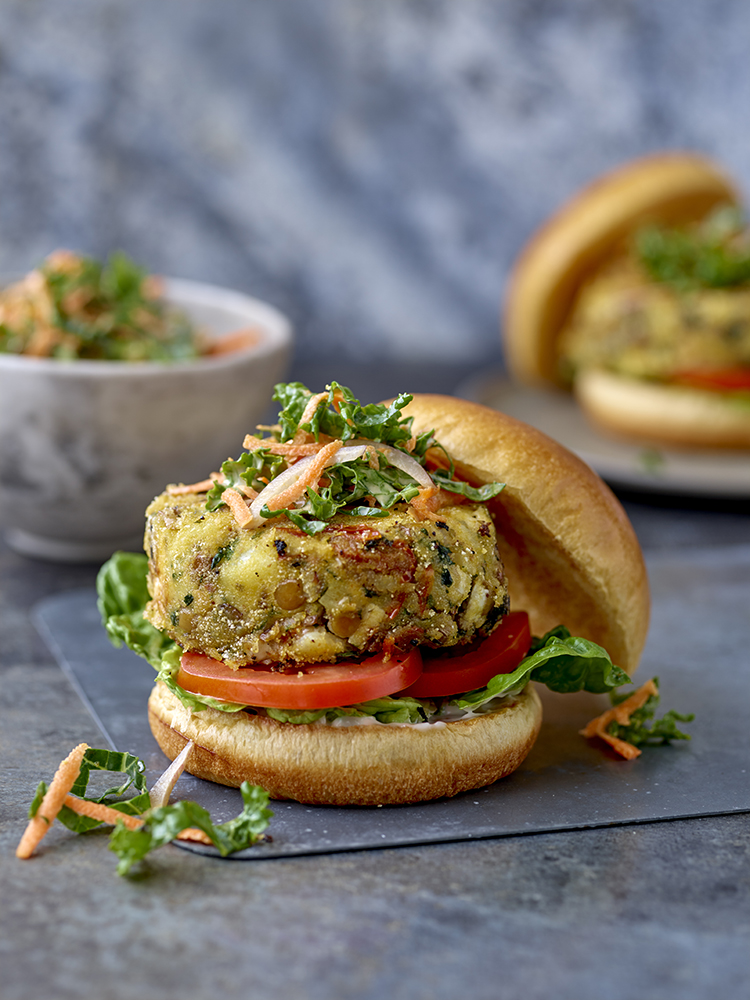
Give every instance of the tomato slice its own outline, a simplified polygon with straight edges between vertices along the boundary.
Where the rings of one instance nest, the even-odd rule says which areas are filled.
[[[182,657],[176,682],[187,691],[244,705],[300,710],[324,709],[350,705],[395,693],[414,683],[422,672],[422,658],[417,648],[403,654],[394,654],[387,660],[380,654],[359,662],[320,664],[282,672],[261,666],[248,666],[233,670],[221,662],[199,653],[187,652]]]
[[[429,657],[429,651],[423,648],[423,672],[416,682],[399,694],[421,698],[445,696],[468,692],[485,686],[492,677],[501,673],[511,673],[526,655],[531,645],[531,632],[527,613],[523,611],[509,613],[498,628],[475,648],[463,653]]]
[[[744,367],[709,370],[687,370],[676,373],[672,379],[675,383],[687,386],[719,392],[736,391],[750,391],[750,368]]]

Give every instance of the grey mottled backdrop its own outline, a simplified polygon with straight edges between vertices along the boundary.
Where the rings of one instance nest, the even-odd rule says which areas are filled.
[[[118,0],[1,0],[0,5],[0,271],[24,270],[61,244],[100,255],[120,246],[157,271],[232,286],[268,299],[290,314],[298,330],[300,358],[488,360],[498,355],[497,317],[508,269],[524,238],[567,196],[595,175],[629,157],[665,147],[691,147],[718,156],[745,188],[750,184],[750,2],[744,0]]]

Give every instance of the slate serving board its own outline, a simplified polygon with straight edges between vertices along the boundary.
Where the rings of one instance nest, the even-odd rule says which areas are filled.
[[[488,788],[427,804],[391,807],[314,807],[288,802],[273,802],[272,839],[232,857],[256,859],[462,840],[750,811],[750,725],[750,545],[677,554],[655,554],[648,561],[653,597],[652,626],[638,678],[643,681],[656,674],[660,679],[663,707],[697,714],[695,722],[686,727],[693,740],[645,750],[640,758],[628,763],[582,738],[577,732],[590,718],[608,706],[607,698],[585,694],[561,696],[541,690],[546,715],[539,740],[519,771]],[[36,626],[102,731],[104,743],[144,758],[151,784],[168,763],[151,735],[146,718],[146,701],[155,676],[150,666],[127,650],[112,648],[101,625],[93,590],[71,591],[41,602],[34,611]],[[215,821],[228,820],[240,810],[239,792],[183,775],[172,797],[195,799],[210,810]],[[205,854],[214,850],[197,845],[179,845]]]

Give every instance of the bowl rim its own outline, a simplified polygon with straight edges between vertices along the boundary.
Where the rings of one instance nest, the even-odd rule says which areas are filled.
[[[185,374],[198,374],[201,370],[214,371],[234,367],[237,363],[264,358],[289,349],[292,343],[293,333],[290,320],[275,306],[242,292],[221,286],[189,279],[162,277],[165,289],[164,298],[174,305],[187,307],[191,305],[223,308],[246,314],[237,326],[256,324],[262,336],[257,343],[220,355],[175,362],[141,361],[122,361],[99,359],[69,359],[43,358],[0,352],[0,369],[32,371],[60,376],[105,377],[174,377]],[[4,276],[0,286],[16,279],[11,276]]]

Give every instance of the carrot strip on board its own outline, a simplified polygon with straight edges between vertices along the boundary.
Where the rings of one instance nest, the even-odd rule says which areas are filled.
[[[579,734],[587,738],[599,737],[610,745],[626,759],[633,759],[640,755],[642,751],[633,745],[614,736],[607,732],[607,728],[613,721],[620,725],[627,725],[633,712],[642,707],[651,696],[658,696],[658,689],[653,680],[649,680],[625,700],[618,705],[611,708],[590,721],[585,728]]]
[[[230,508],[239,527],[243,527],[251,521],[253,516],[245,500],[236,490],[229,488],[222,493],[222,499]]]
[[[23,859],[29,858],[51,826],[79,774],[83,756],[88,747],[87,743],[81,743],[73,749],[60,764],[47,791],[42,800],[35,816],[30,819],[16,850],[16,857]]]
[[[142,817],[124,813],[101,803],[87,801],[68,794],[63,803],[78,814],[113,825],[120,821],[130,830],[137,830],[145,823]],[[187,828],[177,835],[178,840],[198,842],[209,845],[213,845],[213,841],[202,831],[196,828]]]
[[[322,447],[318,453],[296,482],[268,501],[268,510],[278,510],[289,506],[302,496],[307,488],[317,482],[330,460],[342,446],[343,442],[339,440],[333,440]]]
[[[618,753],[624,758],[630,760],[634,759],[641,755],[642,751],[634,745],[614,736],[605,730],[597,731],[596,735],[607,743]]]
[[[209,836],[202,831],[196,828],[186,828],[177,835],[177,839],[184,841],[198,842],[210,846],[214,846],[213,842]]]
[[[134,830],[143,825],[144,819],[138,816],[124,813],[102,803],[98,803],[78,798],[68,793],[65,798],[64,805],[80,815],[113,825],[120,821],[130,830]]]

